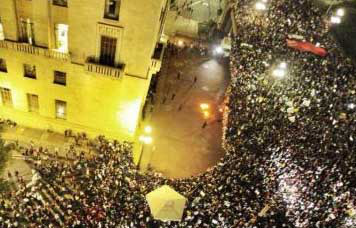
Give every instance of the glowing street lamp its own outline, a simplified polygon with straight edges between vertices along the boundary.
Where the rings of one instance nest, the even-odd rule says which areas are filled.
[[[152,127],[151,126],[147,126],[144,128],[144,132],[148,134],[152,133]]]
[[[258,10],[263,11],[267,9],[267,7],[265,3],[263,2],[258,2],[255,4],[255,8]]]
[[[346,14],[345,13],[344,9],[341,8],[337,10],[336,13],[337,16],[342,17]]]
[[[340,24],[342,22],[342,18],[345,14],[345,10],[341,8],[337,10],[334,15],[331,16],[330,21],[333,24]]]
[[[341,22],[341,17],[337,16],[331,16],[330,21],[332,24],[340,24]]]
[[[209,104],[205,103],[201,103],[203,104],[200,104],[200,108],[203,110],[205,110],[209,109],[210,105],[209,107]]]
[[[272,71],[272,75],[279,79],[281,79],[285,77],[287,73],[287,63],[285,62],[281,62],[278,66],[277,68]]]
[[[353,110],[356,106],[355,104],[351,103],[349,105],[348,103],[348,108],[351,110]]]

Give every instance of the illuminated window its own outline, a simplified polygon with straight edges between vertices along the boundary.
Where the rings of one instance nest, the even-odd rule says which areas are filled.
[[[21,42],[25,42],[30,44],[33,45],[35,44],[34,37],[34,26],[30,19],[21,19],[20,22],[20,40]]]
[[[2,104],[5,106],[12,107],[13,103],[12,102],[11,90],[7,88],[2,88],[0,87],[1,94]]]
[[[61,119],[66,119],[66,105],[67,105],[65,101],[57,100],[55,100],[56,117],[56,118]]]
[[[119,19],[120,1],[121,0],[106,0],[105,3],[105,12],[104,17],[110,19],[118,20]]]
[[[1,17],[0,20],[0,40],[5,40],[5,37],[3,27],[1,20]]]
[[[65,87],[66,83],[66,73],[64,72],[58,71],[54,71],[54,84],[64,85]]]
[[[63,7],[67,7],[68,5],[68,1],[66,0],[53,0],[53,5],[62,6]]]
[[[7,68],[5,59],[0,58],[0,72],[7,72]]]
[[[25,64],[24,65],[24,77],[33,78],[31,79],[36,79],[36,67],[35,65]]]
[[[29,113],[30,112],[34,112],[38,113],[39,109],[38,95],[32,94],[27,94],[28,106]]]
[[[66,53],[68,52],[68,25],[64,24],[56,24],[55,29],[56,48],[58,51]]]
[[[117,40],[118,39],[110,37],[104,36],[102,36],[101,39],[100,59],[100,63],[105,65],[109,65],[113,66],[115,61],[116,48]]]

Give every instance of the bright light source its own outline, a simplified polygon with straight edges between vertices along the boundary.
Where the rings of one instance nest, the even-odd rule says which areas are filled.
[[[279,69],[276,69],[272,72],[273,76],[278,77],[276,78],[281,78],[285,77],[286,73],[287,72],[283,69],[277,68]]]
[[[269,1],[267,0],[262,0],[262,2],[267,3]]]
[[[337,10],[336,13],[337,16],[342,17],[346,14],[345,13],[344,9],[341,9],[341,8]]]
[[[285,62],[281,62],[279,66],[280,69],[286,69],[287,67],[287,63]]]
[[[139,138],[139,140],[145,144],[151,144],[153,141],[152,137],[148,136],[141,135]]]
[[[152,131],[152,127],[151,126],[147,126],[144,128],[144,132],[148,134],[150,134]]]
[[[330,22],[334,24],[340,24],[341,22],[341,18],[338,16],[331,16]]]
[[[351,103],[349,104],[348,105],[349,110],[350,109],[354,109],[356,106],[355,104]]]
[[[256,9],[259,10],[266,10],[267,8],[265,3],[261,2],[257,2],[255,6]]]
[[[178,43],[179,46],[183,46],[183,44],[184,44],[182,40],[179,40]]]
[[[216,53],[218,54],[222,54],[223,52],[223,48],[219,46],[215,48]]]
[[[146,139],[145,143],[147,144],[151,144],[153,141],[152,137],[146,137]]]
[[[201,105],[200,103],[200,107],[202,110],[206,110],[209,109],[209,104],[203,103]]]
[[[209,118],[210,114],[208,111],[203,111],[203,114],[205,119]]]

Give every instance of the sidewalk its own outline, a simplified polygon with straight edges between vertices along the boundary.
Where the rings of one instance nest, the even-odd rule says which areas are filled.
[[[74,139],[66,137],[62,134],[35,129],[21,126],[11,127],[4,126],[0,134],[1,138],[8,143],[17,141],[19,146],[26,147],[32,146],[37,147],[41,146],[50,150],[50,152],[58,151],[59,156],[65,157],[67,150],[74,141]],[[20,152],[13,149],[10,153],[10,157],[7,163],[4,171],[2,175],[1,175],[4,179],[8,179],[7,174],[9,171],[13,174],[15,171],[19,171],[20,176],[23,176],[25,180],[30,180],[32,176],[32,170],[24,160],[24,158]],[[80,151],[90,152],[89,148],[85,147],[80,147]]]

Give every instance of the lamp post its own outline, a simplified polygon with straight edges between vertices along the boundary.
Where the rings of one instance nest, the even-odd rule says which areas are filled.
[[[137,168],[141,168],[140,167],[142,160],[143,154],[145,150],[145,145],[150,145],[151,143],[152,145],[153,139],[151,135],[152,131],[152,127],[151,126],[147,126],[144,128],[143,135],[142,133],[139,137],[139,141],[142,143],[142,147],[139,159],[137,164]]]

